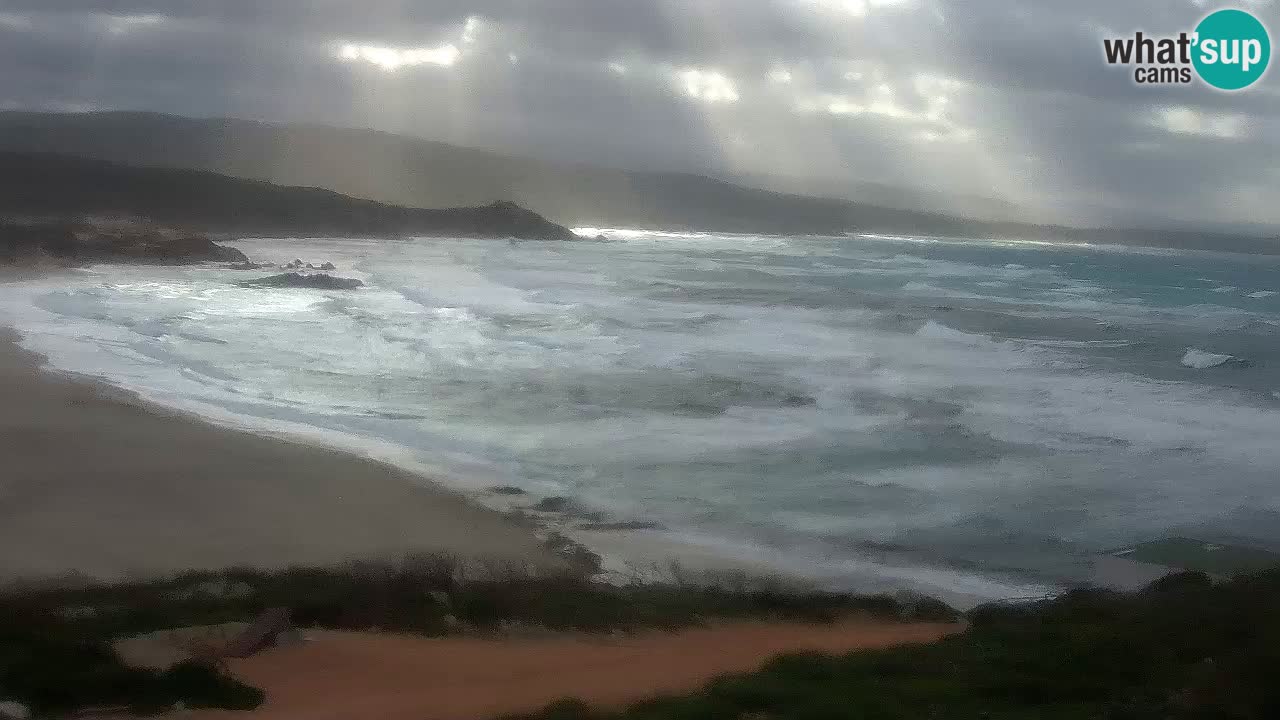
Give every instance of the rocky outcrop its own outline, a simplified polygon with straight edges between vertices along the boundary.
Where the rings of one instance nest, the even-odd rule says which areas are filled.
[[[347,278],[336,277],[321,273],[309,275],[293,272],[261,278],[240,283],[241,287],[260,288],[301,288],[335,290],[350,290],[364,286],[360,280]]]
[[[45,258],[73,264],[92,263],[129,263],[171,265],[181,265],[205,262],[247,263],[249,259],[239,250],[217,244],[207,237],[194,235],[176,236],[150,230],[105,230],[82,226],[54,223],[50,224],[0,224],[0,261],[15,262]]]
[[[309,262],[304,264],[301,259],[296,259],[286,264],[281,266],[281,269],[292,270],[320,270],[327,271],[336,270],[336,266],[330,262],[326,262],[318,266]]]
[[[525,239],[570,241],[579,239],[576,234],[564,227],[549,221],[537,213],[509,201],[499,201],[486,206],[475,208],[461,208],[439,211],[446,216],[452,215],[451,220],[459,225],[462,232],[468,235],[494,237],[508,237]]]

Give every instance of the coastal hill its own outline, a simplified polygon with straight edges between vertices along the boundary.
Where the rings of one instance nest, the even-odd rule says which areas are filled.
[[[573,232],[511,202],[494,202],[485,206],[438,209],[409,208],[345,196],[329,190],[307,187],[289,187],[197,170],[130,166],[94,159],[44,153],[0,153],[0,217],[29,218],[140,220],[172,227],[203,231],[363,236],[408,236],[415,235],[499,237],[545,240],[575,240]]]
[[[436,207],[484,204],[505,197],[563,225],[782,234],[836,234],[862,232],[1184,248],[1272,254],[1280,252],[1280,241],[1264,228],[1256,235],[1233,230],[1210,232],[1202,229],[1138,228],[1084,228],[1036,224],[1016,209],[991,200],[864,184],[853,184],[837,198],[778,192],[693,174],[637,171],[549,162],[374,131],[309,125],[285,125],[233,119],[197,119],[150,113],[109,112],[76,114],[0,112],[0,151],[65,153],[136,165],[205,170],[243,178],[328,189],[354,197],[409,207]],[[761,178],[739,178],[742,183],[780,187]]]

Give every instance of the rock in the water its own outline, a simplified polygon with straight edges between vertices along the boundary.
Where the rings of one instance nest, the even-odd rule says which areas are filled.
[[[541,512],[566,512],[575,507],[571,499],[563,496],[550,496],[542,499],[532,507],[533,510]]]
[[[355,289],[363,286],[362,281],[355,279],[336,277],[321,273],[309,275],[293,272],[265,277],[241,283],[242,287],[267,288],[302,288],[336,290],[346,290]]]
[[[586,523],[579,525],[579,529],[593,531],[626,531],[662,529],[661,524],[653,521],[627,520],[629,521],[605,522],[598,522]]]
[[[337,269],[336,267],[332,262],[326,262],[321,265],[319,269],[328,271]]]

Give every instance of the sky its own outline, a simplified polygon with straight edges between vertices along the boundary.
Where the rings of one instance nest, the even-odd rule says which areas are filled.
[[[559,160],[632,168],[692,171],[724,176],[802,178],[837,190],[855,179],[1008,200],[1045,217],[1085,223],[1145,215],[1230,223],[1280,223],[1280,71],[1273,69],[1250,89],[1229,93],[1193,85],[1138,86],[1130,70],[1103,62],[1102,38],[1190,31],[1202,16],[1219,7],[1246,8],[1278,34],[1280,3],[1270,0],[586,0],[362,0],[0,0],[0,108],[74,111],[122,109],[366,127]]]

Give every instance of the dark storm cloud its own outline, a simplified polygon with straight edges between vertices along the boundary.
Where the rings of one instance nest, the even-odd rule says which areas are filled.
[[[875,180],[1002,196],[1045,210],[1080,217],[1106,207],[1234,220],[1280,221],[1269,163],[1280,137],[1280,96],[1273,71],[1255,90],[1227,95],[1200,87],[1138,88],[1126,71],[1102,63],[1101,38],[1134,32],[1173,33],[1189,27],[1217,3],[1014,0],[445,0],[436,2],[300,0],[4,0],[0,10],[0,108],[121,108],[361,125],[578,161],[742,174]],[[1274,29],[1280,24],[1274,4],[1246,4]]]

